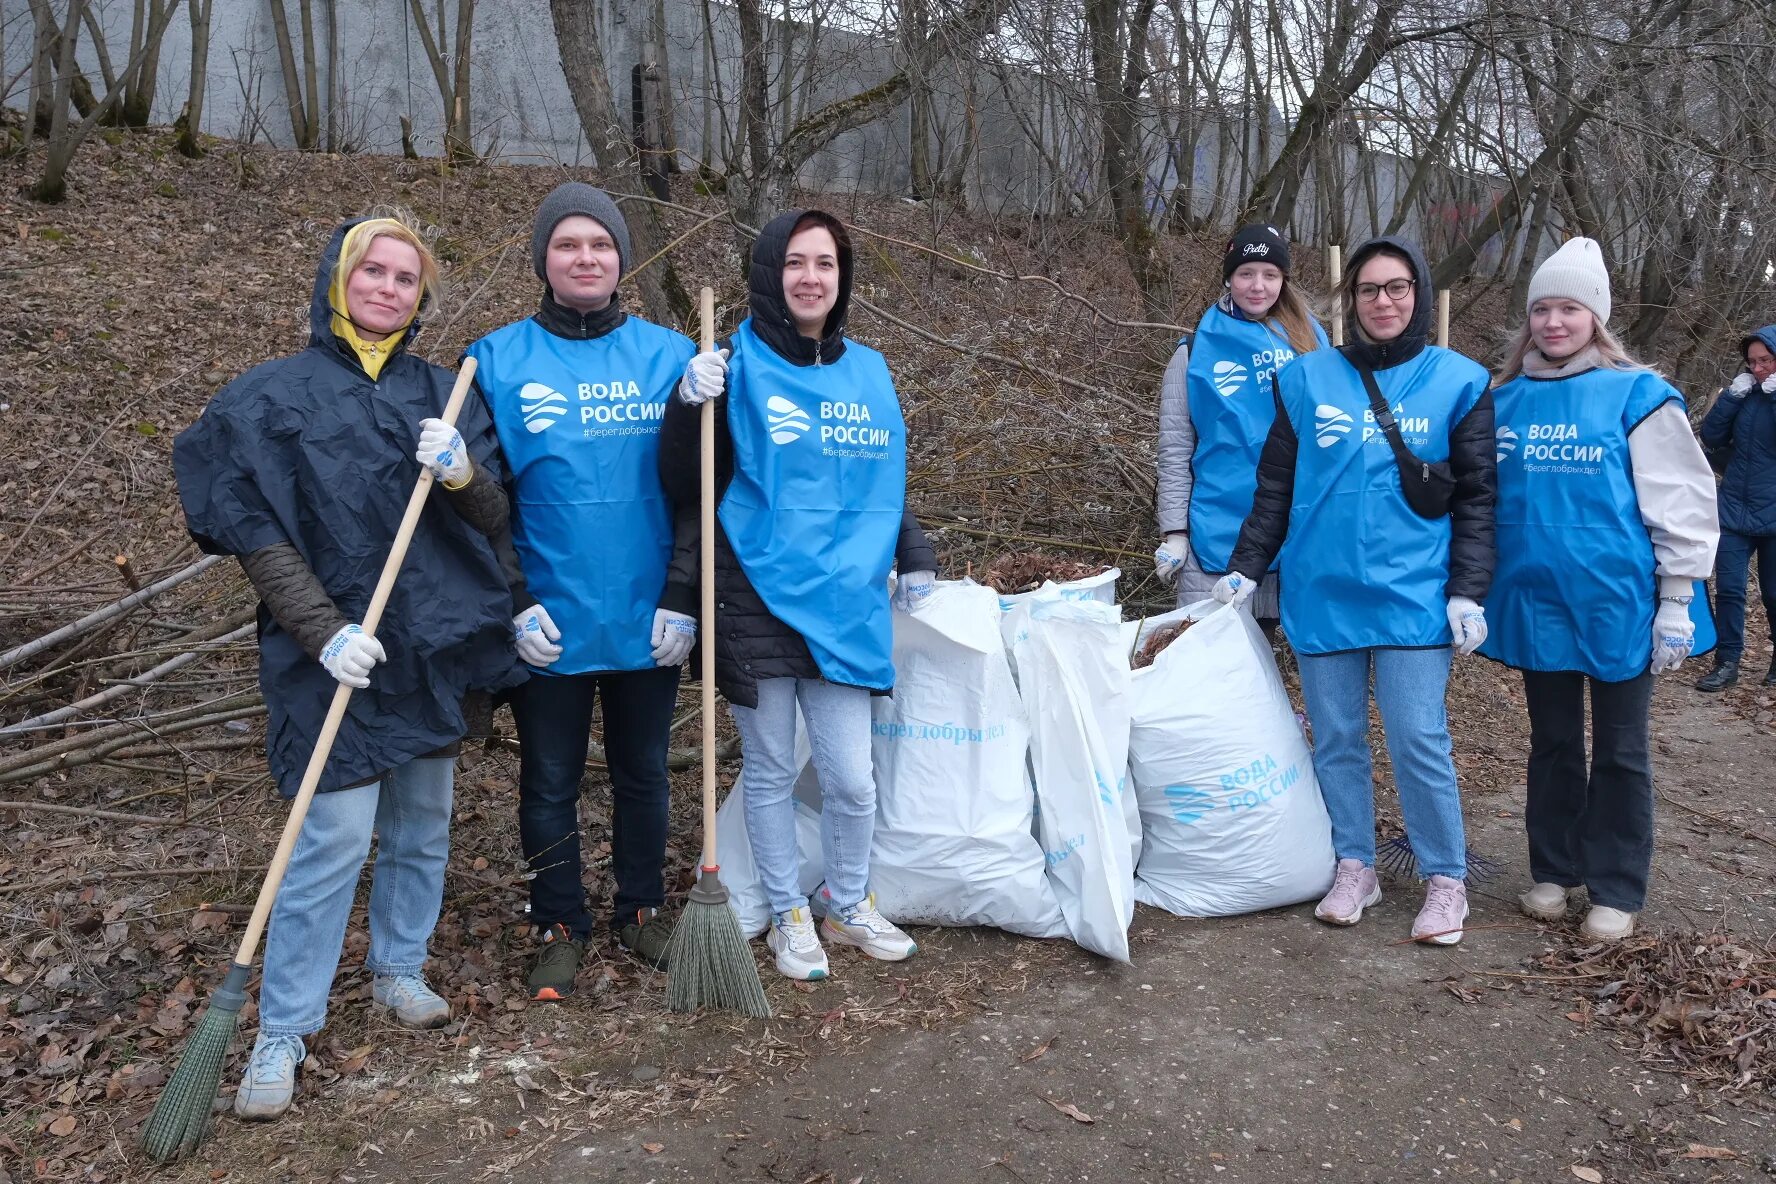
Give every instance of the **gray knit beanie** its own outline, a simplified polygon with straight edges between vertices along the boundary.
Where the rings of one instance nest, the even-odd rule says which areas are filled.
[[[618,251],[620,273],[626,273],[629,265],[630,245],[626,222],[613,200],[602,190],[581,182],[567,182],[556,187],[539,205],[534,219],[531,250],[535,275],[546,280],[546,257],[549,239],[557,225],[565,218],[581,215],[597,220],[610,234]]]
[[[1535,271],[1528,288],[1527,308],[1532,308],[1538,300],[1550,298],[1568,298],[1585,305],[1600,322],[1607,322],[1612,311],[1608,272],[1604,265],[1598,244],[1590,238],[1580,237],[1566,242]]]

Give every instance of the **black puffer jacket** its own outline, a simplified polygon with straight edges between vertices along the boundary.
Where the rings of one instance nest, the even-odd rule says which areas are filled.
[[[1492,396],[1489,390],[1451,430],[1449,461],[1456,480],[1451,506],[1451,534],[1446,594],[1483,601],[1490,589],[1495,562],[1496,447]],[[1246,574],[1266,572],[1283,547],[1289,525],[1298,450],[1297,434],[1279,399],[1274,423],[1262,451],[1253,508],[1242,526],[1229,569]],[[1411,361],[1429,345],[1435,290],[1430,270],[1417,245],[1402,238],[1382,237],[1366,242],[1353,253],[1347,265],[1353,275],[1381,248],[1392,248],[1408,257],[1416,281],[1414,314],[1403,334],[1387,343],[1371,343],[1360,333],[1354,308],[1346,312],[1344,357],[1354,365],[1379,372]]]
[[[756,684],[763,679],[789,677],[815,679],[822,677],[802,637],[770,612],[746,575],[717,520],[715,541],[716,615],[716,683],[729,702],[750,708],[757,705]],[[782,275],[788,240],[801,209],[780,214],[765,227],[753,249],[749,280],[749,305],[753,330],[781,357],[800,367],[832,362],[842,355],[852,276],[851,252],[841,249],[839,296],[819,341],[797,333],[783,295]],[[668,404],[660,432],[661,483],[676,505],[674,554],[668,574],[668,597],[677,600],[698,585],[700,414],[674,397]],[[904,514],[897,547],[897,565],[901,572],[937,569],[935,555],[910,509]],[[715,475],[718,504],[733,476],[734,453],[724,398],[715,419]]]

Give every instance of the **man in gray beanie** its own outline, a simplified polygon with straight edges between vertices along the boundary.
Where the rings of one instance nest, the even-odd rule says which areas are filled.
[[[534,1000],[560,1000],[572,994],[580,962],[595,930],[584,884],[577,808],[595,703],[602,703],[605,760],[611,784],[610,858],[615,887],[609,928],[620,947],[662,969],[671,926],[664,914],[663,868],[668,829],[667,749],[681,666],[695,641],[695,584],[667,583],[675,523],[658,477],[658,431],[665,406],[696,348],[686,336],[623,313],[615,290],[629,263],[629,237],[623,216],[606,192],[572,181],[552,190],[536,211],[531,245],[534,270],[545,285],[537,314],[492,332],[469,348],[511,475],[513,541],[523,571],[514,593],[516,646],[533,675],[511,698],[522,750],[519,811],[522,848],[531,873],[531,919],[544,940],[526,978]]]

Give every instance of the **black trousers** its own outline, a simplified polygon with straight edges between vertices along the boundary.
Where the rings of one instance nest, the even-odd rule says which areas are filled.
[[[1635,913],[1644,908],[1653,848],[1653,787],[1650,757],[1649,720],[1653,675],[1649,672],[1623,682],[1603,682],[1575,672],[1525,672],[1524,683],[1531,728],[1526,825],[1531,873],[1535,882],[1588,887],[1591,903]],[[1587,763],[1584,702],[1588,686],[1592,713],[1592,745]]]

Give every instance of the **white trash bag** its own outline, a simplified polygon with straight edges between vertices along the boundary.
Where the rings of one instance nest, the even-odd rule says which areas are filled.
[[[913,612],[894,611],[894,694],[873,700],[872,755],[878,802],[869,880],[881,911],[895,922],[960,926],[989,925],[1030,937],[1066,937],[1067,925],[1045,871],[1043,851],[1032,832],[1034,796],[1027,765],[1029,730],[1000,636],[997,594],[972,582],[940,581],[931,596]]]
[[[1196,623],[1157,655],[1151,666],[1133,672],[1133,720],[1129,746],[1130,772],[1141,810],[1145,844],[1136,874],[1136,900],[1185,916],[1220,916],[1248,913],[1318,898],[1330,888],[1335,862],[1328,819],[1306,745],[1267,642],[1249,613],[1204,601],[1143,622],[1134,640],[1186,618]]]
[[[1126,772],[1129,672],[1121,642],[1120,609],[1102,602],[1052,599],[1033,602],[1016,647],[1019,687],[1031,728],[1031,761],[1039,809],[1036,825],[1048,865],[1048,874],[1075,943],[1118,961],[1129,961],[1128,929],[1133,913],[1131,847],[1119,795]]]

